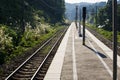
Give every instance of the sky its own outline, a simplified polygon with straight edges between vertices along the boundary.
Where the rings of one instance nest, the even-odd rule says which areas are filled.
[[[74,3],[87,2],[94,3],[103,1],[107,2],[109,0],[65,0],[65,2],[70,3]]]

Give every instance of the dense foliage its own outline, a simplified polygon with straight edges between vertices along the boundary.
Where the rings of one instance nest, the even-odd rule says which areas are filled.
[[[0,0],[0,64],[4,63],[4,62],[13,57],[19,54],[28,48],[32,46],[41,41],[41,39],[43,40],[42,36],[43,37],[46,35],[48,35],[55,31],[56,30],[52,30],[50,26],[53,24],[54,25],[58,23],[59,22],[63,22],[64,18],[64,10],[65,12],[64,4],[64,0]]]
[[[108,0],[107,5],[99,10],[98,17],[98,24],[102,26],[103,29],[110,31],[112,31],[112,0]],[[118,4],[117,9],[117,14],[118,18],[117,16],[118,19],[117,26],[118,24],[117,28],[118,26],[118,31],[120,31],[120,21],[119,23],[120,19],[120,4]]]
[[[99,33],[99,34],[103,35],[103,37],[108,39],[108,40],[112,41],[113,37],[112,26],[112,0],[108,0],[107,4],[105,4],[107,5],[103,7],[98,9],[97,16],[97,18],[96,16],[95,18],[96,14],[91,14],[91,16],[92,18],[93,16],[95,21],[91,22],[90,22],[86,25]],[[117,16],[117,29],[118,27],[117,31],[118,29],[118,35],[117,33],[118,38],[116,39],[118,39],[118,43],[120,43],[120,1],[118,1],[117,8],[117,14],[116,12]],[[97,28],[96,26],[96,19],[97,21]],[[94,11],[95,10],[91,11],[94,12]],[[93,24],[88,24],[91,23]]]
[[[32,26],[33,27],[35,27],[36,22],[35,21],[41,22],[39,21],[41,20],[45,20],[43,19],[44,17],[46,21],[55,22],[53,23],[57,22],[62,21],[64,16],[64,0],[49,0],[51,1],[47,0],[0,0],[0,23],[8,25],[14,27],[22,27],[22,28],[24,32],[25,25],[28,21]],[[35,20],[35,16],[38,16],[40,19]]]

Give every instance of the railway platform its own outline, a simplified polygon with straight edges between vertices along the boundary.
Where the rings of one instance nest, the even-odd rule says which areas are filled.
[[[79,37],[78,32],[78,30],[76,28],[74,23],[72,23],[69,28],[64,37],[60,45],[52,62],[44,79],[45,80],[112,80],[113,74],[112,76],[113,68],[112,50],[110,49],[101,42],[87,30],[86,31],[86,40],[85,45],[82,45],[82,37]],[[118,55],[118,75],[120,75],[120,58]],[[118,80],[120,80],[120,76],[118,76]]]

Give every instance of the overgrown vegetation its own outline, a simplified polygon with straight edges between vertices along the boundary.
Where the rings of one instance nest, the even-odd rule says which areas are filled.
[[[112,41],[112,36],[113,38],[112,31],[112,0],[108,0],[107,4],[105,4],[107,5],[101,8],[100,9],[98,5],[97,8],[98,6],[97,13],[97,14],[92,14],[91,17],[93,17],[94,15],[94,20],[91,22],[87,23],[87,26],[93,29],[98,32],[98,33],[102,35],[106,38]],[[116,12],[117,16],[118,21],[117,19],[118,22],[117,23],[118,30],[117,28],[118,32],[118,41],[120,44],[120,21],[119,23],[120,19],[120,4],[118,4],[117,7],[117,14]],[[94,9],[92,12],[94,13]],[[97,19],[97,24],[96,22]],[[97,18],[96,16],[97,15]]]
[[[58,32],[57,27],[55,29],[54,27],[50,28],[49,26],[45,25],[42,25],[42,26],[35,29],[28,29],[26,30],[21,38],[21,40],[18,45],[18,46],[13,45],[15,44],[14,41],[13,37],[15,37],[16,39],[17,36],[15,32],[10,29],[7,28],[3,26],[0,28],[1,33],[0,36],[1,41],[0,44],[1,45],[0,50],[1,51],[0,54],[0,62],[1,64],[10,60],[13,58],[15,58],[17,56],[22,55],[23,52],[29,49],[39,43],[40,43],[45,40],[52,36],[57,30]],[[40,30],[41,27],[45,28],[45,30],[44,32],[44,29],[41,31],[40,32],[41,28]],[[46,26],[49,28],[46,28],[44,27]],[[8,31],[9,29],[9,33]]]
[[[113,32],[111,31],[106,30],[101,28],[98,28],[94,25],[90,24],[86,24],[86,26],[94,30],[100,34],[105,38],[111,41],[112,41],[113,36]],[[120,43],[120,32],[118,32],[118,43]]]
[[[22,55],[22,53],[32,47],[53,35],[59,28],[58,26],[64,21],[64,10],[65,12],[64,4],[64,0],[27,0],[0,0],[0,65],[8,61],[17,56]]]
[[[87,21],[87,22],[93,24],[97,26],[95,27],[101,28],[108,31],[112,31],[112,0],[108,0],[108,1],[105,6],[101,7],[101,5],[98,5],[94,6],[94,8],[90,10],[86,10],[88,11],[87,16],[88,14]],[[120,19],[120,1],[118,1],[117,8],[117,14],[116,12],[117,16],[118,21],[117,19],[118,22],[117,23],[118,31],[120,31],[120,21],[119,23]],[[98,4],[100,3],[95,3]],[[89,9],[88,6],[87,8]]]
[[[100,25],[103,29],[108,31],[112,31],[112,0],[108,0],[107,5],[104,7],[99,9],[98,14],[98,25]],[[118,4],[117,9],[117,14],[118,18],[117,16],[118,20],[117,24],[118,30],[119,32],[120,30],[120,21],[119,23],[120,19],[120,4]]]

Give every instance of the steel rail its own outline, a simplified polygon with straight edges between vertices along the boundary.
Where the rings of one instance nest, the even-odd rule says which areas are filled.
[[[48,40],[39,48],[29,57],[17,68],[6,78],[5,79],[5,80],[9,80],[9,78],[13,76],[22,66],[26,63],[36,54],[37,54],[37,52],[41,50],[46,44],[47,46],[47,42],[48,43],[58,34],[56,34],[53,36]]]
[[[95,34],[108,42],[109,43],[105,43],[107,44],[110,43],[108,44],[113,45],[113,42],[112,41],[107,39],[102,35],[101,35],[95,31],[87,27],[87,29],[90,31],[95,33],[93,34]],[[119,42],[117,47],[119,48],[117,49],[120,49],[120,45]]]
[[[61,39],[64,35],[67,29],[62,33],[62,34],[58,40],[57,38],[57,40],[51,49],[48,53],[44,60],[43,61],[38,68],[35,73],[32,77],[31,80],[35,80],[34,79],[41,68],[45,63],[45,62],[48,58],[53,50],[57,44]]]

